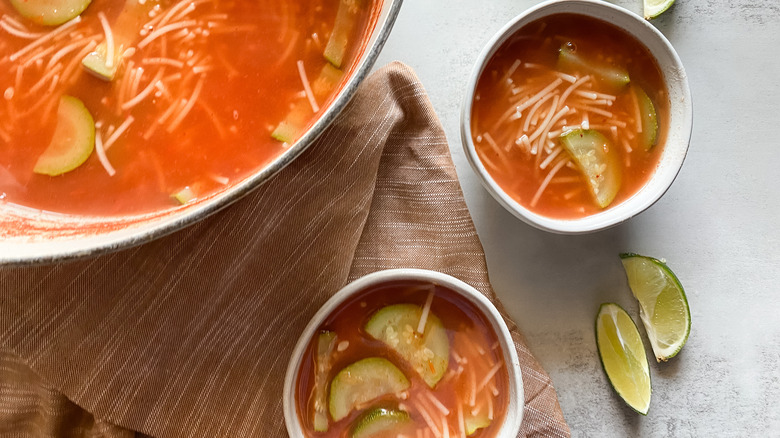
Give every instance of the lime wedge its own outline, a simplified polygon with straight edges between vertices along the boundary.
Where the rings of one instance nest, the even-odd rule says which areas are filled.
[[[687,300],[683,287],[673,272],[662,262],[656,259],[635,254],[621,254],[620,256],[633,294],[640,304],[640,314],[657,361],[666,361],[677,354],[685,343],[690,332],[691,323],[690,312]]]
[[[657,17],[664,12],[673,5],[675,0],[644,0],[644,18],[649,20]]]
[[[637,328],[630,316],[618,304],[606,303],[600,307],[596,320],[596,333],[598,350],[603,368],[611,384],[620,397],[633,409],[643,415],[647,415],[652,391],[648,364],[643,344]]]

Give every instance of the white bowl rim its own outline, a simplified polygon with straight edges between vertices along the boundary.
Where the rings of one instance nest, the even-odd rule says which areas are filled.
[[[300,363],[305,351],[319,326],[337,307],[354,295],[374,285],[401,280],[416,280],[430,282],[446,287],[468,301],[483,313],[495,332],[503,352],[509,379],[510,393],[508,399],[508,405],[504,422],[497,437],[504,438],[516,437],[522,422],[524,407],[524,393],[521,369],[514,342],[503,318],[493,304],[479,291],[463,281],[449,275],[432,270],[405,268],[376,271],[361,277],[345,286],[324,303],[311,319],[302,332],[291,354],[285,376],[283,390],[284,416],[287,430],[291,437],[304,437],[298,416],[295,399],[295,388]]]
[[[693,125],[692,102],[687,76],[679,56],[667,38],[648,21],[626,9],[601,0],[548,0],[521,13],[500,29],[483,48],[472,71],[461,108],[461,138],[466,157],[485,188],[504,208],[529,225],[545,231],[562,234],[581,234],[593,232],[616,226],[644,211],[660,199],[671,186],[681,169],[689,146]],[[471,111],[477,83],[488,61],[507,39],[523,26],[537,19],[559,13],[571,13],[585,15],[608,22],[630,34],[649,49],[660,65],[670,96],[670,127],[660,164],[648,181],[639,191],[624,201],[596,214],[577,219],[553,219],[531,211],[506,194],[489,174],[477,156],[471,135]],[[630,28],[606,19],[605,15],[631,24]],[[658,55],[663,55],[668,64],[663,64]]]

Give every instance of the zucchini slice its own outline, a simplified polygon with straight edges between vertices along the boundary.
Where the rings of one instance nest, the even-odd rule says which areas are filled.
[[[10,0],[13,7],[23,16],[40,25],[54,26],[62,24],[80,15],[90,4],[92,0]]]
[[[348,45],[349,39],[357,20],[358,14],[362,1],[358,0],[340,0],[335,21],[334,26],[324,51],[324,57],[338,69],[342,66]]]
[[[468,411],[464,413],[464,423],[466,431],[466,436],[471,436],[480,429],[487,428],[491,423],[491,421],[487,414],[484,409],[476,414],[478,415],[473,415]]]
[[[599,132],[595,130],[576,129],[563,133],[560,138],[564,147],[573,158],[581,172],[585,177],[588,187],[595,198],[599,207],[606,208],[614,199],[621,186],[622,176],[618,152],[609,140]]]
[[[270,137],[291,146],[297,140],[313,114],[312,108],[306,99],[301,99],[296,102],[283,121],[282,120],[272,132]]]
[[[334,421],[338,421],[344,418],[354,409],[360,405],[388,394],[398,393],[409,388],[410,383],[404,374],[393,364],[387,359],[376,357],[370,357],[351,364],[341,370],[334,378],[331,383],[329,402],[330,414]]]
[[[637,85],[632,85],[632,90],[635,94],[636,99],[639,106],[642,130],[639,137],[641,143],[644,150],[648,151],[653,148],[657,142],[658,128],[656,109],[652,101],[643,89]]]
[[[106,81],[112,81],[116,75],[121,63],[123,51],[135,43],[142,25],[149,19],[148,14],[161,0],[126,0],[123,8],[116,20],[111,26],[111,30],[113,42],[113,55],[109,58],[107,42],[103,41],[91,52],[82,59],[82,64],[86,70],[97,77]]]
[[[571,73],[575,73],[579,72],[593,75],[597,81],[603,84],[611,90],[615,91],[623,89],[630,81],[630,79],[628,71],[618,66],[608,64],[589,59],[586,55],[579,53],[571,43],[567,43],[562,45],[559,51],[558,62],[558,68],[563,71]]]
[[[182,205],[184,205],[196,199],[197,199],[197,195],[191,186],[187,186],[172,194],[171,197],[177,201]]]
[[[383,436],[390,436],[391,432],[393,437],[397,436],[396,432],[400,429],[413,423],[408,413],[403,411],[383,408],[377,408],[367,412],[357,419],[351,429],[350,438],[371,438]]]
[[[365,327],[366,332],[373,337],[383,342],[398,353],[412,366],[423,379],[429,387],[433,388],[443,376],[447,369],[449,362],[449,340],[446,332],[439,318],[431,312],[428,316],[421,336],[416,330],[423,312],[422,307],[412,304],[397,304],[384,307],[371,316]]]
[[[314,113],[308,100],[304,99],[299,99],[293,106],[285,118],[277,125],[271,133],[273,139],[289,145],[293,144],[301,134]],[[319,99],[325,100],[336,88],[344,75],[344,72],[329,64],[325,64],[320,73],[311,85],[312,93]]]
[[[297,101],[293,106],[285,118],[276,127],[271,133],[271,137],[281,142],[291,145],[297,140],[306,125],[313,114],[310,103],[304,98]],[[316,98],[325,100],[337,86],[343,75],[343,72],[330,64],[326,63],[319,75],[312,83],[312,91]]]
[[[328,430],[327,401],[327,377],[331,367],[331,356],[335,346],[337,338],[336,333],[329,331],[322,331],[318,336],[317,351],[317,355],[315,359],[315,374],[313,412],[313,422],[314,430],[318,432],[324,432]]]
[[[33,171],[38,174],[54,176],[60,175],[75,169],[85,162],[94,150],[95,140],[95,125],[92,115],[80,100],[71,96],[63,96],[60,100],[57,113],[57,122],[52,140],[47,148],[37,161],[34,167]]]
[[[114,78],[119,67],[120,56],[113,55],[113,60],[110,64],[108,61],[107,47],[105,42],[101,42],[95,49],[95,50],[87,54],[82,60],[82,65],[87,71],[100,79],[107,81],[112,81]]]
[[[326,63],[319,75],[312,84],[312,93],[319,99],[324,99],[328,97],[333,90],[335,90],[343,75],[343,71],[335,67],[329,63]]]

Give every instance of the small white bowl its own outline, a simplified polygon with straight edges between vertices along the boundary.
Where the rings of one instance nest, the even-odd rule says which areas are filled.
[[[433,283],[445,287],[458,294],[482,313],[491,325],[498,338],[503,353],[503,357],[508,375],[509,389],[509,402],[505,418],[497,436],[501,438],[515,437],[519,433],[523,415],[524,397],[521,368],[511,335],[503,319],[493,304],[476,289],[464,282],[448,275],[433,271],[417,269],[392,269],[372,273],[358,279],[344,287],[326,302],[312,318],[301,334],[290,358],[285,377],[283,394],[284,414],[287,431],[291,437],[304,437],[303,431],[297,411],[295,398],[298,372],[306,349],[324,320],[343,303],[355,295],[373,286],[400,280],[416,280]]]
[[[689,145],[692,128],[692,105],[687,76],[678,55],[668,40],[653,26],[637,15],[625,9],[601,0],[550,0],[522,13],[502,28],[489,42],[478,58],[468,84],[461,116],[461,136],[466,155],[472,167],[489,193],[506,209],[525,222],[539,229],[560,234],[581,234],[605,229],[621,223],[642,212],[656,202],[668,189],[681,169]],[[668,89],[670,102],[669,129],[659,165],[647,183],[636,193],[628,199],[601,212],[578,219],[553,219],[531,211],[514,200],[494,181],[478,157],[471,135],[471,120],[472,106],[478,81],[488,62],[505,41],[527,24],[544,17],[562,13],[571,13],[589,16],[612,24],[633,36],[648,49],[657,61]]]

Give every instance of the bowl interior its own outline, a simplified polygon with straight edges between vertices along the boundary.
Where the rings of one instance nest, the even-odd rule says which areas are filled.
[[[304,436],[298,415],[295,397],[298,374],[305,351],[321,325],[340,305],[354,296],[374,286],[400,280],[416,280],[440,285],[456,293],[483,314],[496,334],[503,353],[503,357],[509,377],[509,402],[505,419],[498,436],[517,436],[523,416],[524,396],[521,369],[512,338],[500,314],[487,298],[471,286],[451,276],[433,271],[414,269],[392,269],[369,274],[347,285],[327,301],[313,317],[302,333],[292,352],[285,377],[283,399],[285,420],[289,436]]]
[[[144,214],[100,217],[54,213],[21,206],[0,200],[0,265],[44,263],[102,253],[137,245],[173,232],[204,218],[237,200],[263,183],[301,154],[337,116],[350,100],[362,80],[367,76],[388,36],[403,0],[377,0],[377,7],[373,13],[373,25],[368,29],[363,47],[339,93],[331,100],[331,104],[294,144],[268,164],[259,168],[252,174],[231,184],[225,189],[184,206]]]
[[[687,76],[678,55],[667,39],[654,27],[636,14],[606,2],[590,0],[553,0],[541,4],[523,13],[510,22],[493,37],[479,56],[469,81],[461,115],[461,136],[467,158],[488,192],[505,208],[526,223],[543,230],[565,234],[578,234],[596,231],[616,225],[645,210],[659,199],[671,185],[682,166],[689,144],[692,127],[692,106]],[[561,13],[571,13],[589,16],[612,24],[632,35],[641,43],[647,47],[656,60],[668,88],[670,105],[669,128],[661,159],[654,173],[646,184],[630,198],[599,213],[577,219],[555,219],[543,216],[524,207],[507,194],[493,179],[477,156],[471,133],[471,115],[474,96],[480,76],[493,55],[511,36],[524,26],[538,19]]]

